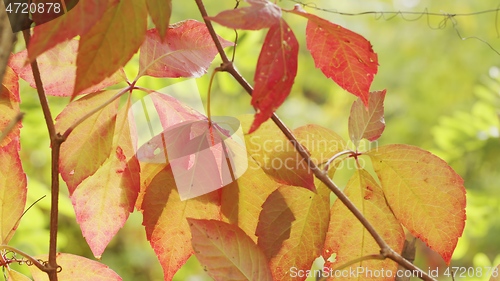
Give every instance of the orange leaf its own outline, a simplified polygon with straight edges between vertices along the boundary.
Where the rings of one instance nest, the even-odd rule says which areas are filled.
[[[57,253],[56,260],[57,264],[62,268],[61,272],[57,274],[59,280],[86,281],[90,280],[95,281],[120,281],[123,279],[107,266],[101,263],[85,258],[81,256],[64,253]],[[32,275],[33,275],[34,281],[49,281],[47,274],[34,266],[30,266],[29,268]],[[42,260],[47,260],[47,255],[36,257]]]
[[[245,280],[273,281],[272,276],[266,258],[262,252],[252,240],[237,226],[214,220],[200,220],[187,218],[192,234],[192,245],[195,250],[196,256],[202,265],[204,265],[209,275],[216,280],[232,281]]]
[[[254,78],[255,84],[252,96],[252,104],[257,110],[255,119],[250,129],[249,134],[254,131],[264,122],[271,117],[276,110],[284,101],[291,91],[297,72],[298,48],[299,46],[294,34],[284,20],[281,20],[271,27],[267,34],[259,56]]]
[[[83,234],[94,255],[99,258],[110,241],[127,220],[129,215],[133,210],[139,190],[139,165],[134,153],[131,142],[127,117],[128,108],[124,106],[117,118],[111,151],[106,160],[96,172],[81,182],[71,196],[77,219]]]
[[[466,218],[465,211],[466,201],[463,180],[447,163],[429,152],[413,146],[405,145],[386,145],[367,152],[371,159],[375,170],[379,178],[388,203],[398,220],[415,236],[426,242],[429,247],[439,253],[448,265],[458,240],[462,234]]]
[[[71,96],[74,89],[76,74],[76,65],[77,53],[79,42],[78,40],[71,40],[63,44],[60,44],[41,55],[37,59],[44,90],[47,95],[58,96]],[[27,51],[25,50],[11,56],[9,63],[18,75],[30,84],[31,87],[36,88],[30,64],[25,65],[27,58]],[[92,86],[76,94],[78,95],[96,92],[116,83],[123,81],[124,74],[123,69],[121,69],[98,84]]]
[[[290,280],[292,267],[298,270],[309,270],[313,262],[321,253],[329,221],[329,203],[324,197],[309,190],[293,186],[282,186],[272,193],[267,199],[263,205],[256,232],[258,239],[258,245],[263,251],[269,261],[272,270],[273,280]],[[296,278],[296,280],[306,280],[305,276]]]
[[[61,155],[59,165],[62,177],[67,184],[71,195],[76,188],[83,180],[96,172],[111,154],[113,137],[119,100],[117,100],[104,108],[87,119],[75,129],[61,146]],[[78,120],[84,116],[93,109],[103,104],[118,92],[116,91],[106,91],[97,93],[90,94],[69,104],[56,119],[56,131],[63,133]]]
[[[146,30],[147,22],[147,9],[144,1],[128,0],[122,0],[115,6],[107,10],[101,19],[88,32],[81,36],[77,60],[76,81],[73,96],[85,89],[100,82],[114,73],[128,61],[138,49],[143,41]]]
[[[6,145],[0,146],[0,215],[2,219],[0,221],[0,239],[2,244],[7,244],[14,234],[24,209],[26,203],[27,187],[27,181],[26,176],[22,168],[21,161],[19,157],[19,152],[20,146],[18,140],[14,140]]]
[[[343,88],[354,95],[361,98],[362,102],[367,106],[370,86],[378,69],[378,59],[376,53],[373,52],[371,44],[362,36],[354,32],[316,16],[297,9],[289,12],[291,12],[307,18],[306,39],[307,46],[315,62],[316,67],[320,69],[324,73],[326,77],[330,78]]]
[[[170,20],[172,9],[172,0],[146,0],[148,11],[155,25],[162,40],[165,39]]]
[[[323,251],[323,256],[326,261],[335,253],[336,255],[335,262],[326,262],[325,266],[332,269],[355,259],[368,255],[378,254],[381,249],[368,232],[340,200],[336,200],[331,210],[330,223]],[[405,236],[404,231],[387,204],[382,189],[366,170],[357,170],[348,183],[344,192],[362,213],[367,220],[371,222],[391,248],[397,252],[402,252]],[[378,260],[368,260],[356,263],[342,270],[349,271],[353,270],[359,274],[347,276],[341,280],[393,280],[397,269],[397,264],[391,260],[387,259],[382,261]],[[384,270],[382,277],[376,278],[368,276],[367,270],[378,272]],[[359,267],[365,272],[357,272]]]
[[[34,28],[32,37],[28,49],[30,62],[40,55],[58,44],[68,40],[78,35],[82,35],[88,32],[101,18],[104,14],[106,10],[111,8],[117,4],[119,0],[80,0],[76,6],[67,13],[53,20],[42,25],[38,25]]]
[[[175,179],[169,166],[159,172],[150,182],[145,191],[142,207],[144,219],[143,224],[145,227],[147,237],[160,262],[164,272],[164,280],[171,280],[177,271],[194,252],[190,243],[191,237],[186,217],[210,219],[220,219],[220,210],[219,212],[220,199],[219,192],[214,192],[200,196],[194,199],[181,201],[175,186]],[[169,247],[173,243],[176,247]]]

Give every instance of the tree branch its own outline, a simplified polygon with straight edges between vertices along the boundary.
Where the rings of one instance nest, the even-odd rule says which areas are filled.
[[[35,82],[37,91],[51,142],[51,200],[50,223],[49,253],[48,264],[44,270],[48,275],[50,281],[58,281],[57,277],[58,267],[56,259],[57,247],[58,214],[59,188],[59,159],[60,147],[64,140],[60,135],[56,133],[54,122],[43,86],[41,79],[40,73],[36,59],[31,64],[33,75]],[[26,44],[26,46],[29,46],[30,36],[30,30],[24,30],[23,33]]]
[[[422,280],[431,281],[437,281],[420,269],[405,259],[391,248],[378,233],[373,226],[343,192],[339,188],[326,173],[319,168],[312,160],[308,152],[298,141],[291,131],[274,112],[271,118],[278,127],[292,144],[299,154],[305,159],[314,175],[328,187],[362,224],[374,239],[381,249],[380,254],[386,258],[390,258],[407,269],[420,271]],[[248,94],[252,95],[253,90],[252,86],[248,83],[236,69],[225,53],[221,44],[210,21],[205,18],[208,16],[202,0],[195,0],[211,36],[215,44],[223,62],[220,68],[220,70],[229,72],[246,91]]]

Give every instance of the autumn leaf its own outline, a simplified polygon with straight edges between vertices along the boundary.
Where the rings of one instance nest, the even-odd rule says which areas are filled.
[[[166,77],[170,78],[187,77],[199,77],[205,74],[212,61],[218,52],[214,43],[205,24],[194,20],[187,20],[172,25],[168,28],[166,36],[169,39],[163,43],[157,29],[152,29],[147,31],[145,40],[140,49],[140,54],[139,77],[143,75],[147,75],[155,77]],[[233,43],[218,37],[223,47],[231,46]]]
[[[100,82],[114,73],[128,61],[138,49],[144,40],[147,24],[147,11],[145,1],[123,0],[116,5],[108,9],[101,18],[88,32],[81,36],[77,59],[76,81],[72,97],[87,88]]]
[[[279,6],[267,0],[246,0],[246,2],[250,3],[250,6],[241,8],[223,11],[213,17],[205,17],[208,19],[227,27],[235,29],[256,30],[272,27],[274,25],[278,24],[281,18],[281,10]]]
[[[19,101],[20,103],[19,88],[18,77],[12,69],[7,65],[3,80],[0,86],[0,134],[7,130],[11,123],[16,117],[19,113]],[[19,139],[21,124],[19,123],[12,128],[12,130],[5,135],[3,140],[0,140],[0,146],[6,145],[15,140],[19,143]]]
[[[172,0],[146,0],[146,4],[150,15],[157,29],[161,39],[163,40],[165,39],[170,20],[172,9]]]
[[[44,90],[47,95],[58,96],[71,96],[73,93],[76,75],[76,64],[79,41],[74,39],[58,45],[41,55],[37,59]],[[25,64],[27,57],[27,51],[25,50],[11,56],[9,64],[19,76],[29,83],[31,87],[36,88],[30,64]],[[120,68],[117,72],[96,85],[92,85],[88,88],[83,90],[75,95],[86,94],[99,91],[107,87],[123,81],[125,76],[123,69]]]
[[[325,200],[323,196],[303,188],[292,186],[282,186],[272,193],[263,204],[256,232],[258,239],[258,245],[263,251],[272,269],[273,280],[290,280],[291,268],[299,270],[309,270],[313,262],[321,253],[329,221],[329,202]],[[305,280],[306,276],[295,278],[299,280]]]
[[[381,251],[379,246],[365,228],[340,200],[336,200],[330,212],[330,223],[326,237],[323,252],[323,258],[327,261],[324,266],[332,269],[364,256],[377,254]],[[348,182],[344,192],[369,222],[373,223],[375,229],[395,252],[401,253],[405,239],[404,231],[387,204],[382,189],[366,170],[357,170]],[[387,274],[378,278],[371,278],[362,273],[354,276],[344,276],[343,280],[381,280],[393,281],[397,267],[396,263],[391,260],[368,260],[356,263],[342,270],[349,271],[353,269],[361,268],[366,271],[371,270],[375,272],[383,269]],[[335,262],[328,260],[335,254]],[[334,280],[333,277],[327,280]]]
[[[257,227],[259,215],[262,209],[262,205],[270,194],[274,191],[281,185],[270,178],[253,158],[248,156],[248,168],[244,175],[237,180],[227,185],[222,188],[221,207],[221,212],[223,216],[223,221],[238,225],[254,242],[258,242],[255,233]]]
[[[27,179],[22,167],[19,155],[20,145],[18,140],[12,140],[9,144],[0,146],[0,218],[0,238],[2,244],[7,244],[13,236],[25,207],[27,192]]]
[[[119,1],[117,0],[80,0],[76,6],[67,13],[53,20],[42,25],[37,25],[33,30],[33,35],[30,40],[28,48],[29,58],[31,62],[40,55],[53,47],[78,35],[84,35],[101,19],[107,9],[113,8]]]
[[[200,196],[194,199],[181,201],[175,185],[175,181],[170,167],[166,167],[156,174],[146,187],[142,207],[144,220],[143,221],[148,239],[159,260],[164,272],[164,280],[170,281],[178,270],[194,252],[190,243],[191,237],[188,223],[186,217],[202,219],[220,219],[220,196],[218,192],[214,192]],[[175,247],[170,247],[171,244],[175,244]]]
[[[250,129],[249,133],[253,132],[264,122],[271,117],[274,112],[284,101],[290,93],[297,71],[298,49],[298,42],[293,33],[284,20],[281,20],[271,27],[267,34],[259,56],[254,78],[255,85],[252,94],[252,104],[257,110],[255,119]]]
[[[369,151],[367,155],[371,158],[374,169],[378,176],[388,203],[397,219],[415,236],[421,239],[432,249],[438,252],[447,264],[449,264],[458,239],[462,234],[465,223],[466,192],[463,184],[463,180],[447,163],[431,153],[416,147],[407,145],[386,145]]]
[[[6,267],[6,269],[7,281],[31,281],[31,279],[23,274],[20,273],[14,270],[9,267]]]
[[[375,91],[370,93],[368,107],[365,107],[362,103],[361,99],[356,100],[352,105],[349,118],[349,135],[351,140],[354,144],[357,147],[361,139],[365,138],[371,141],[377,140],[381,135],[385,128],[384,112],[384,108],[383,104],[386,92],[386,90],[381,91]]]
[[[93,174],[97,171],[110,155],[112,148],[113,136],[115,129],[116,118],[118,107],[118,100],[116,100],[81,123],[69,136],[65,142],[61,145],[61,156],[59,166],[62,178],[66,183],[71,195],[79,184],[86,178]],[[116,94],[118,91],[105,91],[87,95],[69,104],[56,118],[56,131],[63,133],[69,128],[93,109],[103,104]]]
[[[370,86],[378,69],[378,59],[376,53],[373,52],[371,44],[362,36],[354,32],[332,23],[319,17],[297,9],[288,12],[290,12],[300,15],[308,19],[306,31],[306,40],[307,46],[315,62],[316,67],[320,69],[324,73],[326,77],[330,78],[347,91],[360,98],[365,106],[368,106],[369,92]]]
[[[11,122],[19,112],[19,93],[18,78],[12,70],[7,65],[3,80],[0,86],[0,136],[4,135],[0,143],[0,239],[2,244],[7,244],[14,234],[25,207],[27,192],[27,179],[22,166],[19,154],[20,148],[20,123],[12,127]],[[9,133],[5,131],[13,128]]]
[[[288,139],[282,134],[277,126],[270,119],[262,124],[258,130],[251,134],[245,134],[245,140],[248,154],[260,165],[265,172],[278,182],[283,184],[290,185],[301,186],[311,190],[315,190],[314,177],[308,166],[307,162],[295,149]],[[316,125],[307,125],[302,127],[297,128],[293,132],[297,139],[308,151],[311,155],[311,159],[315,164],[320,165],[339,152],[344,150],[345,144],[342,138],[332,131]],[[247,115],[239,117],[244,132],[250,125],[250,117]]]
[[[64,253],[57,253],[56,258],[56,262],[63,270],[57,274],[59,280],[85,281],[89,280],[98,281],[122,281],[121,277],[107,266],[101,263],[85,258],[81,256]],[[47,274],[34,266],[30,266],[29,269],[35,281],[48,281],[49,279]],[[48,260],[47,255],[36,257],[42,260]]]
[[[208,274],[216,280],[234,281],[239,280],[253,280],[272,281],[273,279],[266,258],[262,252],[252,240],[237,226],[214,220],[200,220],[189,218],[187,220],[191,229],[193,249],[197,258],[205,267]]]

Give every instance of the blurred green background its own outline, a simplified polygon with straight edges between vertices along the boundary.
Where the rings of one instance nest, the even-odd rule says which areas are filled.
[[[371,90],[387,89],[385,108],[386,129],[378,144],[399,143],[417,145],[434,153],[446,160],[465,180],[467,191],[467,217],[466,228],[453,257],[452,266],[483,267],[494,266],[500,264],[500,146],[499,139],[500,83],[500,55],[478,39],[463,40],[456,34],[479,37],[500,51],[500,41],[495,13],[456,17],[405,15],[386,20],[382,15],[347,16],[306,8],[308,12],[314,13],[361,34],[369,40],[378,54],[380,66]],[[335,131],[347,139],[347,123],[350,106],[355,98],[341,89],[316,69],[305,45],[305,19],[285,13],[284,17],[293,29],[300,43],[298,75],[291,95],[278,111],[279,116],[292,128],[311,123],[319,124]],[[23,166],[29,178],[28,205],[44,195],[49,195],[49,162],[50,157],[49,140],[35,91],[22,81],[21,86],[21,110],[26,113],[21,133]],[[113,240],[101,259],[126,280],[163,280],[162,270],[145,237],[141,214],[136,212]],[[495,1],[409,0],[366,1],[356,0],[322,1],[315,0],[306,2],[319,8],[353,13],[368,11],[425,11],[450,14],[469,13],[497,8]],[[11,244],[33,255],[46,253],[48,248],[49,197],[38,203],[24,216]],[[253,112],[249,97],[228,74],[221,73],[216,76],[213,88],[213,114],[234,116]],[[93,257],[76,223],[67,190],[62,187],[59,251]],[[265,31],[240,31],[235,64],[247,79],[251,82]],[[190,18],[201,20],[194,1],[174,1],[172,23]],[[209,280],[195,259],[191,258],[177,274],[175,280]],[[442,260],[420,244],[416,263],[424,268],[444,265]],[[235,0],[205,1],[210,15],[235,6]],[[142,77],[139,84],[154,89],[160,89],[178,80]],[[63,98],[49,98],[55,117],[69,101]],[[139,57],[135,56],[125,69],[129,79],[133,79],[137,72]],[[227,40],[234,40],[234,31],[216,25],[218,33]],[[206,96],[209,75],[197,80],[201,94]],[[282,0],[278,4],[285,8],[292,8],[294,4],[291,0]],[[466,280],[489,280],[487,276],[466,278]],[[19,42],[16,50],[24,48]]]

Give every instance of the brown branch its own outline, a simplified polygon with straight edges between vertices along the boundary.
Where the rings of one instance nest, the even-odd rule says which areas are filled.
[[[301,145],[291,131],[281,120],[275,113],[271,118],[278,127],[292,144],[297,151],[306,161],[313,174],[329,188],[360,222],[375,240],[381,249],[380,254],[386,258],[393,260],[407,269],[412,270],[417,270],[422,275],[421,279],[428,281],[437,281],[420,269],[405,259],[391,248],[378,233],[373,226],[343,192],[339,188],[326,173],[319,168],[312,160],[305,147]],[[215,44],[223,62],[220,68],[220,70],[229,72],[246,91],[248,94],[252,95],[253,90],[252,86],[248,83],[236,69],[225,53],[216,33],[210,21],[206,19],[208,16],[202,0],[195,0],[211,36]]]
[[[58,267],[56,259],[57,249],[58,212],[59,190],[59,159],[60,147],[64,140],[59,134],[56,134],[54,122],[43,86],[41,79],[40,73],[36,59],[31,64],[33,75],[35,82],[37,91],[51,142],[51,200],[50,223],[49,253],[48,264],[44,270],[48,275],[50,281],[58,281],[57,277]],[[23,33],[26,44],[26,46],[29,46],[30,36],[30,30],[24,30]]]

